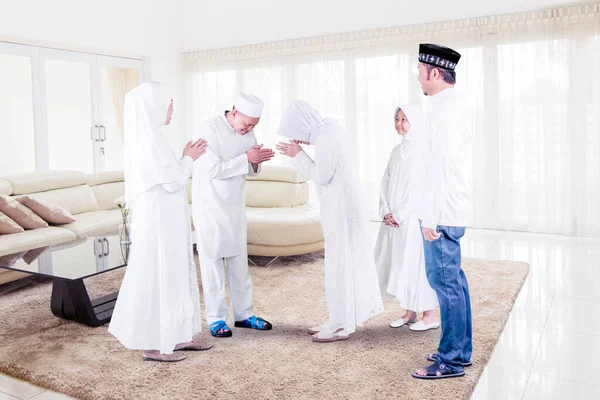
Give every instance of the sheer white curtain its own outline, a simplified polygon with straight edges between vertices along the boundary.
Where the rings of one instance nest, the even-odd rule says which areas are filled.
[[[248,91],[263,98],[267,106],[257,132],[258,139],[271,147],[278,139],[276,131],[281,113],[292,100],[307,100],[324,115],[336,118],[348,132],[348,139],[355,147],[356,159],[372,216],[376,217],[379,182],[391,150],[400,141],[393,128],[393,109],[404,102],[427,107],[427,102],[416,81],[418,43],[433,42],[453,47],[463,55],[457,70],[457,86],[468,93],[469,108],[475,137],[472,182],[474,205],[472,226],[477,227],[600,237],[600,2],[534,12],[316,37],[228,49],[197,52],[184,54],[187,124],[191,137],[201,122],[232,106],[238,91]],[[285,163],[280,157],[275,163]]]

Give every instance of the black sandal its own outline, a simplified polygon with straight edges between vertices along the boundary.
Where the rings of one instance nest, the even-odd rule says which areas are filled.
[[[427,367],[424,367],[427,373],[423,376],[418,374],[415,372],[412,373],[412,377],[419,379],[438,379],[458,377],[464,376],[465,374],[464,370],[460,372],[455,372],[450,369],[447,365],[443,364],[434,363]]]

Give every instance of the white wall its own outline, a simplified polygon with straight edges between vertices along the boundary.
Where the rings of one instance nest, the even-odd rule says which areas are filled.
[[[227,0],[222,2],[214,1],[183,0],[184,12],[183,51],[190,51],[230,47],[327,34],[459,19],[464,18],[533,10],[558,5],[577,2],[577,0],[505,0],[501,1],[483,0],[431,0],[427,1],[403,0],[304,0],[300,1],[282,0]]]
[[[0,0],[0,39],[61,48],[70,48],[89,52],[112,53],[116,55],[147,56],[149,61],[149,79],[167,82],[177,88],[181,74],[180,56],[182,48],[182,0],[103,0],[99,1],[85,0]],[[177,147],[184,140],[176,136],[172,141]]]

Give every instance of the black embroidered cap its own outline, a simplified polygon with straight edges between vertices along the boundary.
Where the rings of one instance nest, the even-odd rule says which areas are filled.
[[[435,44],[420,44],[419,49],[419,61],[428,64],[448,70],[454,70],[461,57],[459,53],[449,48]]]

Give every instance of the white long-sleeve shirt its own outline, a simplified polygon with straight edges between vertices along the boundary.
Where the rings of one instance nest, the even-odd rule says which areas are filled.
[[[246,253],[247,242],[245,196],[245,175],[254,175],[260,172],[255,173],[246,153],[257,142],[253,131],[243,135],[238,134],[222,114],[215,118],[206,122],[201,128],[200,137],[205,139],[208,145],[207,152],[194,163],[192,193],[194,226],[196,231],[198,251],[201,256],[209,258],[232,257]]]
[[[467,227],[472,210],[470,181],[471,177],[472,152],[472,135],[467,118],[466,101],[457,89],[450,88],[442,91],[431,97],[426,119],[430,125],[429,156],[429,165],[426,178],[425,199],[421,226],[433,229],[439,226]]]

